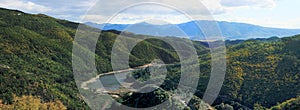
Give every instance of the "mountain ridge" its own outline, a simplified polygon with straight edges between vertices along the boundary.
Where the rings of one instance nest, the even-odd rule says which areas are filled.
[[[176,24],[166,24],[158,25],[145,22],[138,23],[134,24],[113,24],[109,23],[99,24],[90,22],[86,22],[85,24],[99,29],[107,30],[111,30],[126,31],[138,34],[150,35],[155,36],[170,36],[183,37],[188,36],[189,39],[196,40],[205,40],[205,36],[203,32],[198,29],[197,24],[199,24],[200,28],[204,27],[208,28],[207,27],[213,23],[216,23],[219,27],[220,30],[222,34],[225,38],[223,39],[230,40],[245,40],[255,38],[267,38],[276,36],[279,37],[293,36],[294,35],[300,34],[300,29],[293,29],[277,28],[267,27],[256,25],[251,24],[234,22],[220,21],[199,20],[197,21],[192,21],[184,23]],[[213,33],[213,31],[211,31],[207,33]],[[182,30],[184,32],[179,32]],[[206,37],[210,37],[212,36],[208,36]],[[205,29],[208,30],[210,29]]]

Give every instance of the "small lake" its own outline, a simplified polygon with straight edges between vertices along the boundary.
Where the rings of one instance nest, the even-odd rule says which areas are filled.
[[[139,69],[143,69],[147,67],[149,67],[148,65],[133,69],[123,70],[120,71],[112,74],[103,75],[98,78],[98,80],[87,84],[87,87],[93,90],[102,91],[111,91],[118,90],[122,88],[131,88],[131,85],[134,83],[126,82],[127,76],[133,72]],[[161,64],[157,64],[154,66],[152,65],[151,67],[156,67],[152,69],[159,70],[162,66]],[[166,69],[162,69],[166,71],[155,72],[160,73],[166,73],[167,71]]]
[[[97,80],[100,80],[95,82],[88,84],[88,86],[89,88],[94,89],[101,89],[109,91],[117,90],[125,86],[126,87],[130,86],[131,84],[132,83],[128,83],[125,81],[128,74],[132,73],[133,69],[132,71],[123,72],[115,74],[106,75],[102,76]],[[101,85],[99,81],[101,81],[101,82],[103,86],[101,86]]]

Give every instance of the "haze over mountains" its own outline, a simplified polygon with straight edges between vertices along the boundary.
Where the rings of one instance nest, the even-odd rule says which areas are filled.
[[[90,22],[84,23],[90,26],[105,30],[110,30],[127,31],[139,34],[158,36],[167,36],[186,37],[186,35],[191,39],[194,40],[205,40],[205,38],[203,32],[197,27],[196,23],[200,24],[200,28],[206,27],[204,28],[206,28],[213,23],[217,23],[223,36],[226,37],[223,39],[230,40],[243,39],[262,38],[267,38],[275,36],[279,37],[283,37],[295,35],[300,33],[300,29],[288,29],[278,28],[264,27],[250,24],[233,22],[217,21],[212,21],[203,20],[199,21],[193,21],[185,23],[177,24],[166,24],[160,25],[152,24],[145,22],[134,24],[109,24],[111,23],[98,24]],[[207,29],[212,31],[216,31],[212,29]],[[181,29],[182,31],[178,30]],[[186,34],[183,33],[184,31]],[[209,37],[211,36],[206,36]]]

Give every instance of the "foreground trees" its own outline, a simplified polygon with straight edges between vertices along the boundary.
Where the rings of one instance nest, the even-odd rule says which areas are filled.
[[[42,103],[43,102],[39,99],[41,98],[36,97],[29,95],[31,96],[24,96],[18,97],[14,95],[13,102],[12,104],[3,104],[1,99],[0,101],[0,110],[17,110],[15,109],[24,110],[65,110],[67,109],[63,104],[61,101],[57,100],[52,102]]]

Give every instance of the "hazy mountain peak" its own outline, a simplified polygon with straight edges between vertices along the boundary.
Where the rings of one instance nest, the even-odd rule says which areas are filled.
[[[198,23],[202,29],[204,27],[206,28],[213,23],[215,23],[219,26],[220,30],[225,38],[225,39],[230,40],[241,39],[262,38],[268,38],[274,36],[282,37],[295,35],[300,33],[300,29],[287,29],[277,28],[265,27],[251,24],[234,22],[220,21],[200,20],[196,20],[198,21],[190,21],[185,23],[175,24],[166,24],[162,25],[150,23],[148,21],[135,24],[106,24],[105,28],[100,28],[105,24],[86,23],[87,25],[95,27],[100,29],[107,30],[115,30],[124,31],[124,30],[135,33],[140,34],[160,36],[171,36],[182,37],[183,34],[179,32],[174,32],[174,28],[178,28],[184,31],[189,38],[195,40],[202,40],[205,38],[203,33],[197,26]],[[129,26],[133,26],[135,28],[129,29],[125,28]],[[211,36],[207,36],[205,37],[209,37]],[[208,30],[210,29],[205,29]],[[147,31],[150,30],[152,31]],[[211,30],[214,31],[216,30]]]

